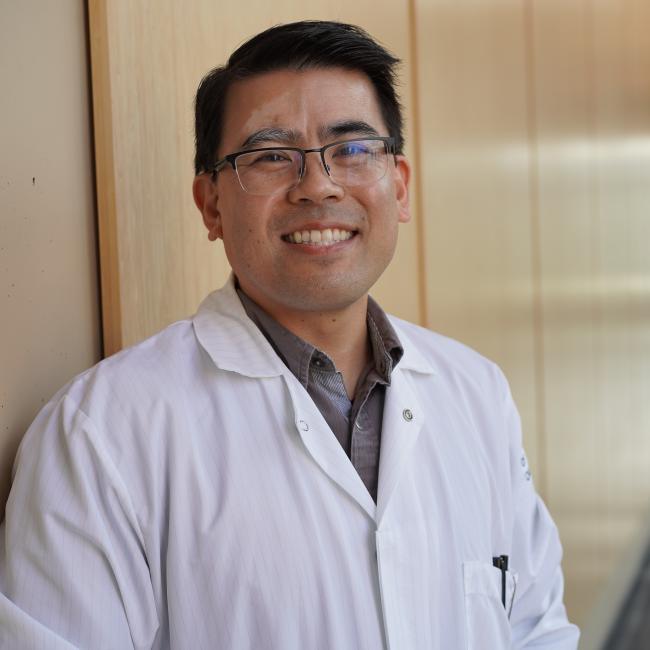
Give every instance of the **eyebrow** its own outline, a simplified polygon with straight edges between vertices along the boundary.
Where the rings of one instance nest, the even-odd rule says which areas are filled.
[[[276,127],[267,127],[254,132],[245,139],[241,146],[242,149],[254,148],[259,145],[267,144],[273,142],[287,143],[297,145],[300,139],[300,134],[296,131],[292,129],[287,129]]]
[[[370,136],[379,136],[378,131],[373,127],[364,121],[356,120],[345,120],[328,125],[319,129],[319,136],[322,140],[355,134]]]
[[[253,148],[271,143],[285,143],[296,147],[302,138],[299,132],[293,129],[287,129],[279,127],[267,127],[254,132],[245,139],[241,146],[242,150]],[[379,136],[378,131],[373,127],[364,121],[356,120],[344,120],[320,128],[317,133],[322,141],[330,140],[353,134],[369,136]]]

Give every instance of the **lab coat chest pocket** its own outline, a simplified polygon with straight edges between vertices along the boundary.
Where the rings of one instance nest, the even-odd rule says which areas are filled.
[[[469,561],[463,563],[463,572],[467,629],[467,650],[483,650],[487,648],[494,650],[506,650],[511,647],[511,630],[508,618],[516,588],[516,575],[506,570],[506,598],[505,609],[501,599],[502,581],[502,571],[485,562]]]

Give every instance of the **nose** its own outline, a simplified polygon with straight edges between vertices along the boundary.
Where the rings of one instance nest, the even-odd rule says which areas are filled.
[[[311,151],[306,153],[305,158],[305,167],[303,175],[298,185],[288,191],[288,197],[291,202],[307,202],[320,203],[326,200],[339,200],[344,194],[344,188],[333,181],[324,166],[323,161],[318,151]]]

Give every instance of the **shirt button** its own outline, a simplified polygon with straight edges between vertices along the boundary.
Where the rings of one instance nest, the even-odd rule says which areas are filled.
[[[405,421],[410,422],[414,419],[414,415],[410,409],[404,409],[402,414]]]
[[[309,426],[308,425],[304,420],[300,420],[298,424],[299,428],[303,431],[307,431],[309,430]]]

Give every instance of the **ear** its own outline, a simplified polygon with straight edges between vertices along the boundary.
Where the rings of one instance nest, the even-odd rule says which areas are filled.
[[[410,221],[411,217],[409,195],[409,183],[411,175],[411,170],[410,165],[406,157],[402,155],[396,155],[395,160],[394,179],[395,183],[396,197],[398,204],[398,221],[401,223],[406,223]]]
[[[217,202],[218,196],[216,183],[212,178],[210,174],[204,173],[195,176],[192,187],[194,200],[197,207],[202,215],[204,224],[208,231],[208,240],[213,241],[223,237],[221,217],[217,207]]]

